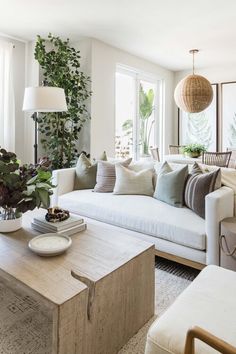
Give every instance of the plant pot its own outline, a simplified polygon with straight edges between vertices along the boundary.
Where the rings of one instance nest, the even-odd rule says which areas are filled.
[[[202,154],[198,152],[191,152],[186,154],[188,155],[188,156],[192,158],[197,158]]]
[[[0,232],[5,233],[12,232],[16,231],[22,227],[22,216],[20,217],[15,219],[9,220],[0,220]]]

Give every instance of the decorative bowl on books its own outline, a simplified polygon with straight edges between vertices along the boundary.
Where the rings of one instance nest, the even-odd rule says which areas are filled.
[[[47,209],[48,211],[46,215],[45,216],[46,221],[53,223],[60,222],[67,220],[70,216],[70,214],[68,210],[65,210],[60,208],[56,206],[56,207],[49,208]]]
[[[54,233],[47,233],[49,234],[45,234],[38,236],[35,237],[30,240],[28,245],[31,250],[35,253],[41,256],[55,256],[63,253],[70,247],[72,243],[71,238],[65,235]]]

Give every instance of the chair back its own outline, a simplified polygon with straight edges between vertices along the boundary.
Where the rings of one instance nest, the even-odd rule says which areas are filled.
[[[182,149],[186,146],[184,145],[169,145],[169,154],[182,154]]]
[[[236,147],[232,147],[234,148],[227,148],[227,152],[231,151],[232,152],[231,157],[229,163],[229,167],[232,168],[236,168]]]
[[[160,162],[159,149],[160,148],[156,147],[154,148],[150,148],[151,156],[152,154],[153,159],[159,162]]]
[[[203,152],[202,157],[202,162],[203,164],[219,166],[220,167],[228,167],[232,151],[228,151],[226,152]]]

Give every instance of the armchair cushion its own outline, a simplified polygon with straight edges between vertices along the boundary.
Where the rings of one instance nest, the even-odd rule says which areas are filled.
[[[235,299],[236,287],[236,273],[216,266],[207,266],[200,274],[177,299],[171,307],[158,319],[154,323],[150,328],[147,337],[147,341],[145,354],[164,354],[169,353],[173,354],[184,353],[184,349],[187,331],[194,326],[198,326],[202,328],[232,345],[236,347],[236,303]],[[200,341],[196,341],[196,353],[201,354],[212,354],[217,352],[213,348]]]

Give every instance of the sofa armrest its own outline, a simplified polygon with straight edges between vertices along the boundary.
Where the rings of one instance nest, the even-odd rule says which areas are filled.
[[[54,192],[52,196],[51,197],[51,206],[56,206],[58,203],[58,198],[59,196],[69,192],[73,191],[74,187],[75,172],[75,168],[68,168],[64,169],[54,170],[52,174],[52,180],[54,185],[56,185],[56,186],[53,191]]]
[[[227,187],[222,187],[207,195],[205,200],[206,204],[205,206],[206,220],[207,249],[206,256],[206,264],[212,264],[219,265],[219,243],[220,227],[220,223],[224,218],[228,217],[232,217],[234,212],[234,193],[232,189]]]

